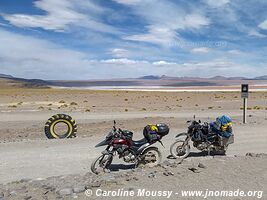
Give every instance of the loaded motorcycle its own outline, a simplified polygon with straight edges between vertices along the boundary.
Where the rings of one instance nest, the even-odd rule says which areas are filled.
[[[171,144],[170,151],[171,155],[175,158],[185,159],[189,154],[190,152],[190,141],[192,141],[194,147],[203,152],[207,151],[209,156],[211,151],[216,152],[223,154],[225,154],[229,144],[235,143],[234,142],[234,136],[233,134],[228,138],[223,137],[217,134],[212,132],[209,123],[205,122],[203,123],[202,124],[200,120],[198,121],[195,120],[191,121],[187,121],[187,123],[191,123],[188,129],[187,133],[181,133],[175,136],[176,140],[172,145]]]
[[[158,141],[163,145],[160,139],[169,132],[169,128],[164,124],[158,124],[163,126],[162,127],[163,132],[159,133],[159,139],[152,142],[144,134],[144,138],[140,140],[136,141],[132,140],[133,133],[129,131],[120,129],[121,128],[116,128],[116,121],[115,121],[112,129],[103,141],[96,145],[95,147],[107,146],[105,150],[102,153],[102,155],[95,159],[91,166],[91,171],[96,174],[103,172],[108,171],[111,164],[114,156],[118,154],[118,157],[123,159],[127,163],[132,163],[137,167],[141,165],[146,165],[153,166],[159,164],[161,161],[162,155],[158,148],[152,145]]]

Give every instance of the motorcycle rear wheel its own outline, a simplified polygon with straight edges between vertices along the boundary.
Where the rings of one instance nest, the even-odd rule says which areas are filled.
[[[171,155],[175,158],[184,159],[189,155],[190,151],[190,145],[188,144],[187,143],[184,147],[184,142],[186,142],[182,140],[178,140],[176,141],[171,145],[170,150]]]
[[[96,174],[100,174],[101,172],[105,172],[111,164],[113,159],[113,157],[107,154],[104,154],[98,157],[92,162],[91,167],[91,171]]]
[[[162,154],[161,153],[158,149],[159,148],[154,147],[150,147],[150,148],[145,149],[141,156],[141,159],[136,163],[136,167],[147,166],[152,167],[157,165],[161,163],[162,158]],[[149,159],[150,161],[150,162],[148,161]]]

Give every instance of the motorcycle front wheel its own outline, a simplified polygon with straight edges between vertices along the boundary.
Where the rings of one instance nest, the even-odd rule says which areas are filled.
[[[184,146],[184,142],[186,141],[180,140],[175,141],[172,145],[171,144],[170,151],[171,155],[175,158],[183,159],[187,157],[189,155],[190,151],[190,146],[189,144],[185,144]]]
[[[162,159],[162,155],[158,148],[154,147],[150,147],[150,148],[145,149],[143,153],[141,154],[140,159],[136,164],[137,167],[146,166],[152,167],[157,165],[160,164],[160,163]]]
[[[100,156],[93,161],[91,165],[91,171],[96,174],[98,174],[102,172],[105,172],[111,164],[113,159],[113,156],[112,156],[108,154],[104,154]]]

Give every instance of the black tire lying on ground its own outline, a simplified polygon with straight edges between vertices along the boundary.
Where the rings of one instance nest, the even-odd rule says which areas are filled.
[[[45,125],[45,135],[50,139],[59,139],[76,137],[77,127],[77,125],[75,121],[71,116],[64,114],[58,114],[54,115],[50,118],[47,121]],[[67,128],[68,129],[66,132],[62,133],[57,133],[55,130],[55,126],[60,123],[63,123]]]

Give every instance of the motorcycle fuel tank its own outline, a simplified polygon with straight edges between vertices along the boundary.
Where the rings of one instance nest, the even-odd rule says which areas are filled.
[[[112,142],[113,145],[124,145],[131,146],[131,142],[125,139],[114,139]]]

